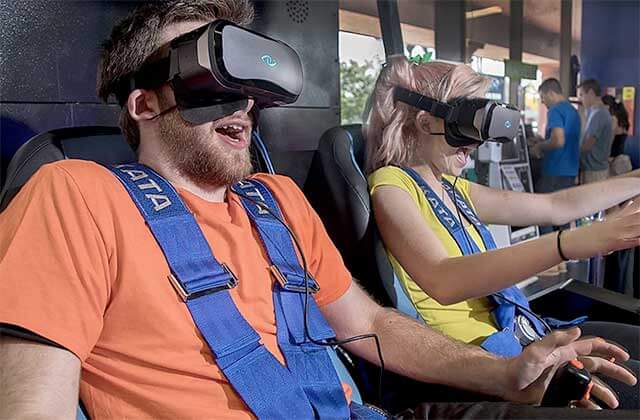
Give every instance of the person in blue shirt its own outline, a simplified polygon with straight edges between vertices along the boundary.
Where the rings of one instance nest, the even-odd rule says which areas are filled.
[[[544,80],[539,89],[541,100],[548,109],[547,124],[544,141],[535,144],[532,149],[532,154],[538,157],[543,156],[543,167],[542,174],[536,185],[536,192],[543,193],[549,193],[568,188],[575,185],[575,181],[578,174],[580,157],[580,142],[581,122],[579,114],[562,93],[562,89],[558,80],[554,78]],[[543,234],[551,231],[552,227],[540,227]]]

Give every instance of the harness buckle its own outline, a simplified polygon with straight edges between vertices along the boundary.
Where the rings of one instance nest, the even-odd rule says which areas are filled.
[[[170,282],[180,297],[185,303],[190,300],[214,293],[224,290],[228,290],[236,287],[239,281],[235,275],[226,264],[220,264],[224,270],[229,276],[229,281],[223,285],[209,288],[190,293],[185,290],[181,282],[171,273],[168,276]]]
[[[279,268],[275,265],[271,265],[270,268],[271,273],[281,286],[284,289],[288,291],[292,291],[301,293],[305,293],[305,286],[304,284],[300,286],[291,284],[282,273]],[[308,287],[309,293],[314,294],[319,291],[319,287],[315,281],[308,281]],[[307,279],[312,280],[310,276],[307,273]]]

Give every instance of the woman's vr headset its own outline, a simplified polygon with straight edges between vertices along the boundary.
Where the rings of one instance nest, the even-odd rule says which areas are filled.
[[[394,87],[394,99],[428,112],[435,117],[442,118],[445,122],[445,138],[448,144],[453,147],[462,147],[489,141],[504,143],[512,141],[517,134],[520,112],[515,108],[509,105],[482,98],[460,98],[444,103],[400,87]]]
[[[301,93],[303,77],[301,62],[296,52],[286,44],[223,20],[218,20],[182,35],[171,41],[168,49],[163,48],[137,72],[124,80],[116,96],[122,106],[126,103],[129,93],[135,89],[154,89],[167,82],[171,83],[180,115],[187,121],[196,124],[212,121],[246,108],[248,99],[253,99],[258,108],[272,107],[295,102]]]

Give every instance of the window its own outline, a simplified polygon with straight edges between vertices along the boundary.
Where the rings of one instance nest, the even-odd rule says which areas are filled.
[[[340,23],[339,42],[340,94],[341,124],[362,123],[365,106],[374,86],[378,74],[385,60],[384,46],[381,38],[379,21],[378,17],[367,13],[377,13],[375,2],[371,2],[365,10],[354,10],[340,9],[339,15]]]

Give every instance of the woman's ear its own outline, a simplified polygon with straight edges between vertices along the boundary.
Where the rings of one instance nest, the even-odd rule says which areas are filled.
[[[157,94],[153,90],[135,89],[129,95],[127,102],[127,107],[130,115],[134,120],[139,122],[152,119],[153,118],[160,113],[158,98]]]
[[[430,135],[433,130],[433,119],[430,114],[425,111],[419,111],[416,116],[415,123],[417,129],[419,133],[426,135]]]

